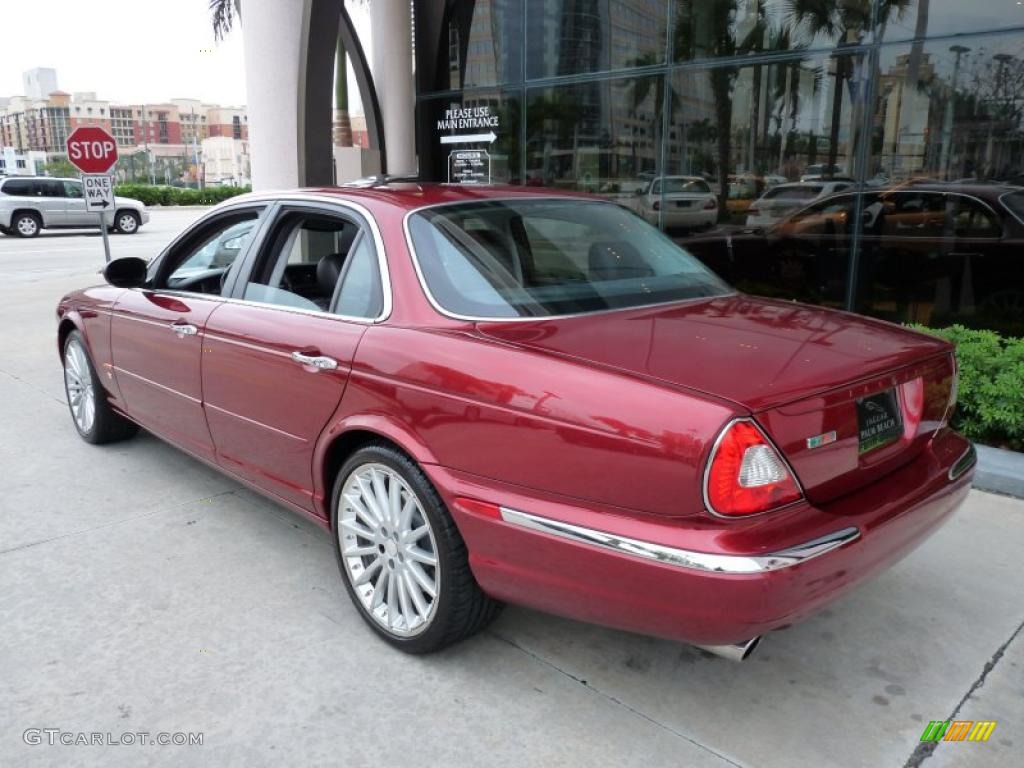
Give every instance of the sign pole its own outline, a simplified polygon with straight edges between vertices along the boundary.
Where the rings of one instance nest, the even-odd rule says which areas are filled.
[[[103,241],[105,260],[108,264],[111,260],[111,254],[105,216],[108,207],[116,214],[116,202],[113,191],[114,179],[109,174],[117,161],[118,153],[116,140],[109,132],[99,126],[79,126],[67,137],[66,144],[68,159],[82,174],[82,193],[87,211],[96,211]]]
[[[100,210],[98,214],[99,223],[102,236],[105,256],[105,260],[108,264],[111,260],[111,256],[108,233],[104,218],[105,210]]]

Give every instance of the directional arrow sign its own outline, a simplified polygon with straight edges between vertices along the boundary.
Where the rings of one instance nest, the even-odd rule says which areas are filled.
[[[101,212],[114,205],[114,198],[112,177],[105,174],[87,174],[82,176],[84,196],[87,210],[93,212]]]
[[[498,136],[492,131],[487,133],[452,135],[440,136],[440,144],[477,143],[483,142],[490,143],[494,142]]]

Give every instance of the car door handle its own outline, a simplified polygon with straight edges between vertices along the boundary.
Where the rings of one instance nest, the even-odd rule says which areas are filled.
[[[197,335],[199,329],[193,324],[175,323],[170,325],[170,329],[180,338]]]
[[[337,368],[338,364],[336,360],[330,357],[317,355],[307,355],[300,351],[294,351],[290,354],[293,360],[303,365],[311,366],[319,370],[333,370]]]

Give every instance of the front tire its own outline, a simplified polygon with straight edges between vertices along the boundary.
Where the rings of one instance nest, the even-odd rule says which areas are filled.
[[[338,472],[332,495],[331,524],[338,563],[348,594],[368,625],[390,644],[406,652],[419,654],[436,651],[482,630],[498,613],[502,605],[484,594],[470,571],[466,547],[440,496],[417,465],[409,457],[387,444],[371,444],[355,452]]]
[[[11,229],[15,235],[25,238],[32,238],[38,236],[42,228],[42,220],[38,214],[31,212],[22,212],[15,215],[12,220]]]
[[[134,211],[126,210],[122,210],[116,214],[114,227],[116,231],[125,234],[133,234],[137,233],[141,223],[139,216]]]
[[[135,434],[138,429],[137,425],[115,412],[108,403],[105,391],[93,367],[81,333],[77,330],[71,332],[65,341],[63,354],[65,390],[74,425],[79,434],[87,443],[100,444],[122,440]]]

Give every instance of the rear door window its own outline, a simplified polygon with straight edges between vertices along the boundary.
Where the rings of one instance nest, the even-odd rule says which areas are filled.
[[[991,210],[978,201],[962,195],[952,194],[947,196],[949,218],[955,235],[959,238],[999,238],[1002,233],[1002,226]]]
[[[324,211],[299,209],[284,211],[276,222],[244,288],[243,299],[256,302],[340,314],[350,317],[375,318],[381,313],[384,303],[376,250],[367,230],[353,218]]]
[[[945,222],[945,197],[942,193],[928,192],[898,192],[883,199],[884,206],[881,235],[893,237],[937,237],[942,236]]]
[[[51,198],[61,198],[65,197],[64,183],[62,181],[50,180],[41,180],[36,182],[39,187],[41,196]]]

